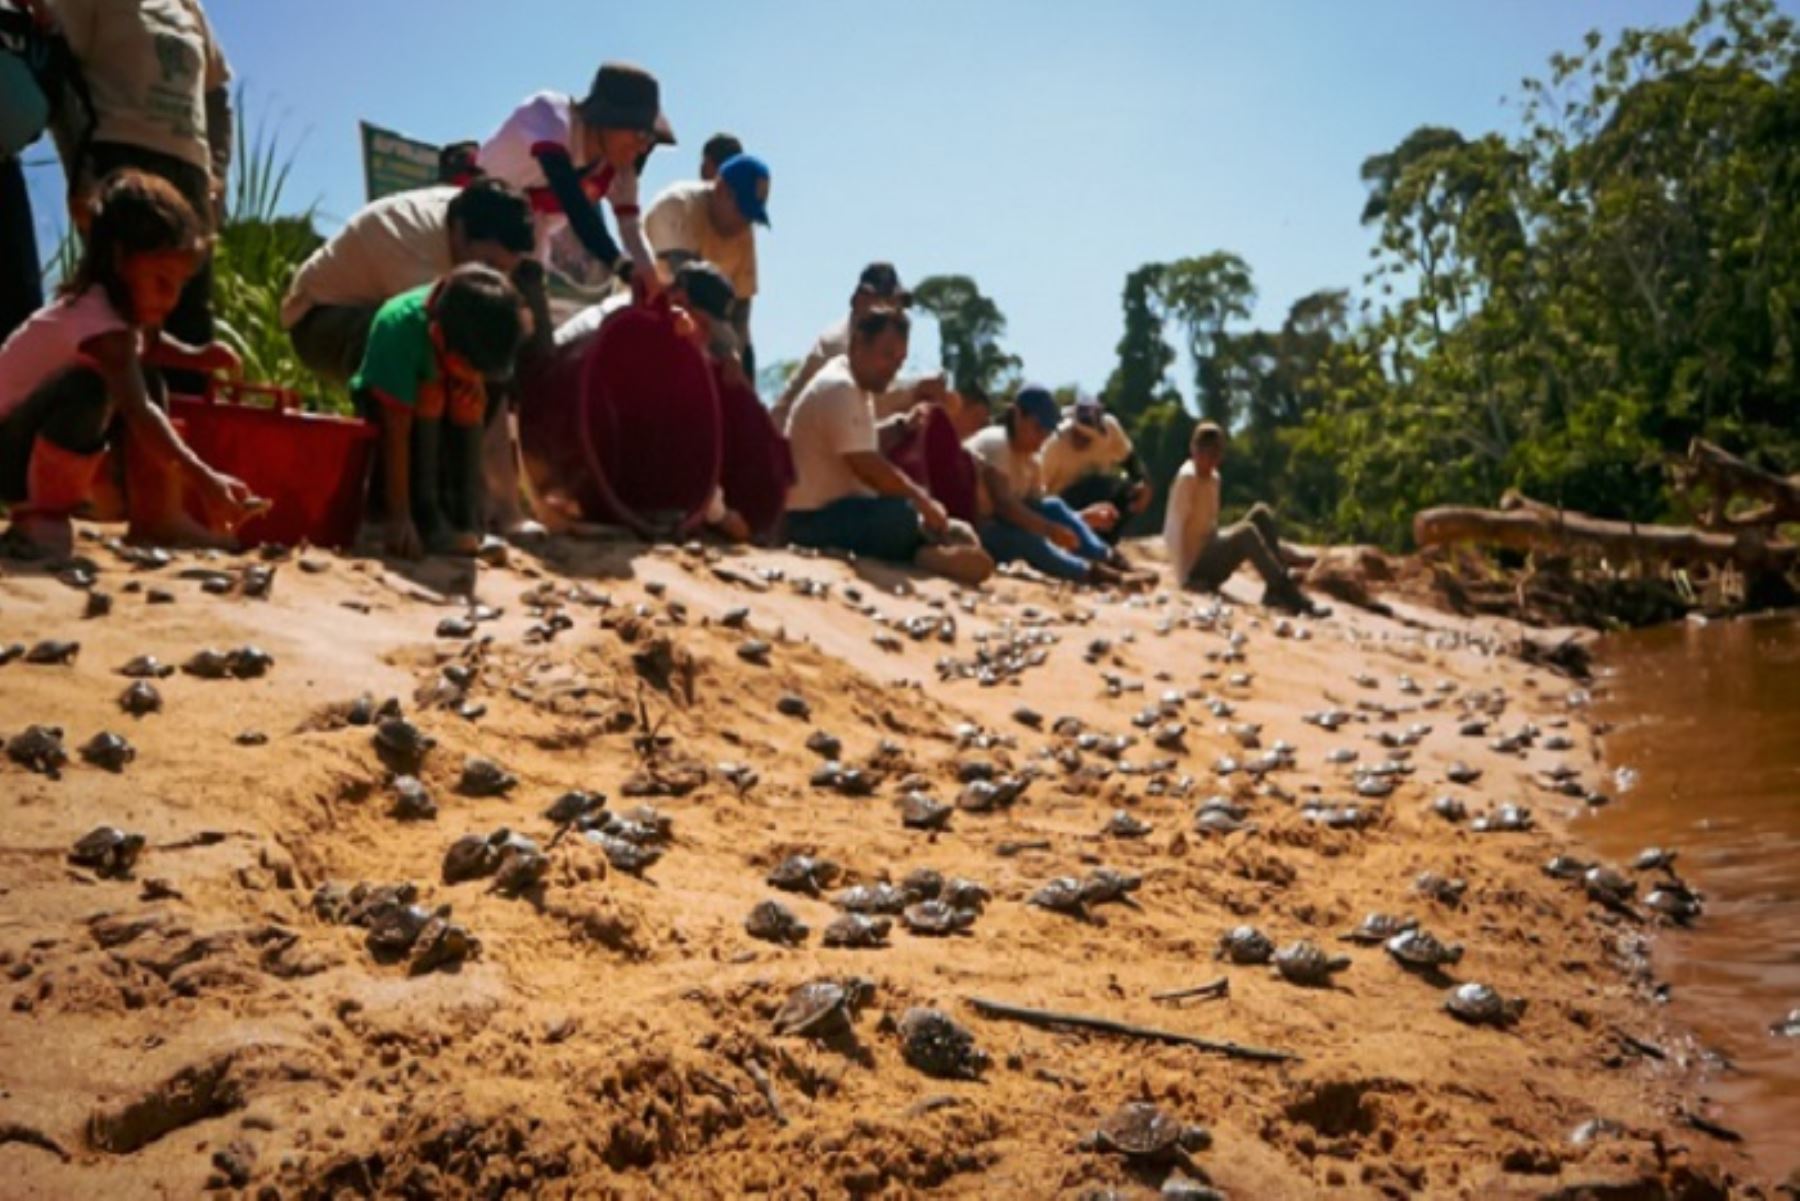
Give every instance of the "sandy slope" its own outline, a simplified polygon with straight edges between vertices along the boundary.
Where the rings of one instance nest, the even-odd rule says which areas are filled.
[[[0,762],[0,1196],[194,1196],[236,1174],[250,1196],[1077,1196],[1098,1188],[1149,1196],[1166,1175],[1076,1146],[1119,1102],[1144,1097],[1215,1134],[1196,1165],[1231,1197],[1540,1196],[1586,1181],[1647,1182],[1606,1196],[1716,1195],[1691,1172],[1742,1170],[1725,1147],[1674,1121],[1689,1080],[1618,948],[1636,930],[1539,873],[1554,834],[1474,835],[1429,813],[1434,795],[1529,802],[1552,829],[1568,802],[1530,784],[1530,772],[1565,758],[1592,776],[1591,740],[1575,715],[1576,752],[1504,757],[1456,733],[1457,700],[1471,690],[1505,690],[1504,727],[1562,719],[1568,684],[1491,654],[1477,632],[1431,613],[1414,626],[1348,611],[1282,639],[1253,605],[1196,629],[1186,602],[1102,600],[1006,579],[966,605],[936,582],[896,597],[897,577],[766,551],[724,560],[731,571],[784,570],[772,587],[722,579],[691,553],[561,545],[541,562],[407,579],[369,563],[316,555],[280,563],[271,599],[207,596],[182,569],[242,565],[187,557],[148,572],[88,543],[114,612],[84,622],[81,593],[16,563],[0,581],[0,642],[80,638],[74,666],[0,666],[0,734],[54,722],[75,746],[102,728],[126,733],[140,753],[119,777],[76,762],[57,781]],[[761,779],[744,793],[714,775],[689,795],[652,801],[674,819],[673,847],[641,880],[609,869],[594,845],[563,839],[541,894],[508,900],[478,882],[444,885],[438,867],[455,837],[507,825],[548,843],[543,807],[567,788],[599,789],[626,808],[640,693],[675,756],[750,764]],[[1414,913],[1469,952],[1455,972],[1531,1001],[1514,1030],[1468,1029],[1442,1012],[1442,990],[1362,947],[1335,989],[1311,990],[1211,958],[1217,935],[1240,921],[1328,946],[1370,908]],[[762,877],[782,855],[804,849],[834,858],[861,882],[928,867],[981,880],[996,896],[968,936],[936,941],[896,930],[886,950],[822,949],[829,902],[773,892]],[[1422,718],[1435,726],[1374,830],[1327,832],[1212,762],[1239,751],[1198,698],[1216,696],[1299,749],[1299,767],[1274,777],[1289,794],[1346,797],[1347,770],[1324,762],[1337,745],[1384,757],[1368,735]],[[324,881],[411,881],[482,939],[478,961],[418,977],[372,960],[358,931],[314,916],[311,893]],[[1156,795],[1144,773],[1078,780],[1041,753],[1062,714],[1112,735],[1169,688],[1185,690],[1186,747],[1164,785],[1193,776],[1190,795]],[[363,692],[396,697],[439,741],[423,773],[441,808],[435,822],[400,823],[366,728],[338,726],[329,710]],[[982,1019],[964,1003],[969,994],[1070,1010],[1298,1052],[1286,1066]],[[957,797],[956,760],[987,757],[1007,771],[1036,761],[1046,773],[1009,812],[957,815],[939,836],[901,828],[898,780],[917,771],[942,801]],[[199,648],[251,642],[275,655],[263,680],[164,680],[165,712],[135,721],[118,712],[119,665],[142,651],[178,664]],[[933,1080],[905,1065],[891,1024],[910,1005],[938,1005],[970,1028],[995,1064],[979,1084]],[[773,1036],[769,1018],[795,984],[855,973],[876,983],[851,1042]],[[1028,617],[1054,637],[1046,662],[997,687],[938,679],[935,664]],[[1138,907],[1107,905],[1087,924],[1023,904],[1049,878],[1103,864],[1143,874]],[[152,844],[126,882],[65,864],[63,850],[101,821],[143,832]],[[877,795],[856,800],[809,788],[814,728],[841,736],[847,760],[878,765]],[[1419,704],[1396,689],[1405,672],[1447,700],[1438,712],[1363,719],[1331,735],[1298,720],[1329,702]],[[451,658],[477,664],[478,721],[416,706],[413,695]],[[798,950],[751,940],[742,921],[755,902],[779,895],[814,928]],[[1191,813],[1213,791],[1237,792],[1261,828],[1219,840],[1194,833]],[[505,610],[477,644],[433,637],[472,578],[478,600]],[[456,795],[467,753],[498,759],[522,781],[505,800]],[[955,615],[957,638],[877,646],[878,616]],[[774,650],[767,668],[740,661],[719,616],[741,604]],[[536,645],[523,592],[550,585],[574,627]],[[1409,893],[1423,868],[1470,879],[1464,905],[1450,909]],[[643,687],[632,655],[669,638],[677,679],[668,692]],[[1158,1004],[1148,994],[1229,975],[1229,1000]],[[1623,1122],[1627,1135],[1577,1149],[1569,1132],[1596,1115]],[[959,748],[951,731],[965,721],[1017,740],[988,750]],[[1136,842],[1098,834],[1117,807],[1155,827]],[[1457,757],[1486,770],[1475,788],[1446,787],[1442,768]],[[1619,1029],[1671,1048],[1662,1062],[1621,1049]],[[783,691],[808,699],[810,722],[776,713]],[[1218,663],[1229,629],[1244,633],[1244,663]],[[1022,702],[1046,715],[1043,733],[1010,719]],[[1108,698],[1103,670],[1146,689]],[[1125,755],[1136,766],[1166,756],[1143,740]],[[828,597],[799,595],[799,577],[831,583]],[[1114,644],[1097,664],[1083,657],[1097,636]]]

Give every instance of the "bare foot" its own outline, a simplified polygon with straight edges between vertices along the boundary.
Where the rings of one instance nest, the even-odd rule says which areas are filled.
[[[917,552],[913,564],[925,571],[940,575],[967,586],[979,585],[993,574],[994,562],[986,552],[978,547],[926,545]]]

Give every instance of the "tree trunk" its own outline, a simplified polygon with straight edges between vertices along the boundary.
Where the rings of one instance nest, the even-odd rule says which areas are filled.
[[[1748,526],[1800,521],[1800,476],[1781,477],[1756,467],[1703,439],[1695,438],[1689,446],[1687,468],[1691,477],[1707,484],[1713,494],[1713,507],[1707,523],[1712,526]],[[1739,493],[1764,500],[1764,507],[1727,520],[1724,511],[1726,503],[1732,495]]]
[[[1647,558],[1668,561],[1730,563],[1746,569],[1784,571],[1793,566],[1800,548],[1790,543],[1769,541],[1756,533],[1705,533],[1689,527],[1646,525],[1601,519],[1578,513],[1561,511],[1517,496],[1510,511],[1445,506],[1421,511],[1414,518],[1414,539],[1421,548],[1468,540],[1520,550],[1563,550],[1592,549],[1618,559]]]

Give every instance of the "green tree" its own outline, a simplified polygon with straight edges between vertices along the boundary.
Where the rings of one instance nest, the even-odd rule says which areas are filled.
[[[1176,260],[1162,270],[1159,289],[1166,311],[1183,331],[1195,374],[1195,400],[1201,416],[1229,429],[1236,413],[1234,368],[1228,324],[1247,319],[1256,298],[1250,269],[1241,257],[1230,252],[1216,251],[1206,255]]]
[[[1153,262],[1139,267],[1127,276],[1123,292],[1124,329],[1117,347],[1118,362],[1102,392],[1105,404],[1129,428],[1152,406],[1165,403],[1173,397],[1166,375],[1176,356],[1163,335],[1167,319],[1162,307],[1161,288],[1164,266]]]
[[[971,277],[959,275],[937,275],[922,280],[912,289],[915,305],[935,316],[939,327],[941,363],[957,391],[978,389],[994,397],[1010,391],[1016,384],[1021,360],[1003,349],[1000,342],[1006,331],[1006,319],[995,302],[983,294]]]

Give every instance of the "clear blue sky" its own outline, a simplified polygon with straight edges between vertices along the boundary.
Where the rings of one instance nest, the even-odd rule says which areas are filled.
[[[1029,377],[1098,389],[1112,367],[1123,276],[1138,264],[1224,248],[1243,254],[1256,272],[1259,320],[1277,323],[1291,300],[1321,286],[1359,286],[1371,238],[1359,225],[1361,161],[1426,122],[1473,132],[1513,128],[1518,82],[1591,28],[1681,21],[1692,0],[1458,0],[1130,0],[1108,5],[1062,0],[927,0],[903,3],[533,0],[206,0],[209,14],[248,97],[249,120],[273,123],[297,158],[289,194],[299,206],[316,200],[329,229],[360,203],[359,117],[434,141],[486,136],[521,98],[544,87],[581,92],[602,59],[633,60],[656,71],[681,145],[655,154],[646,193],[694,172],[701,142],[716,130],[734,131],[773,167],[772,230],[762,231],[755,335],[763,362],[798,356],[840,311],[864,261],[889,257],[910,281],[935,272],[967,272],[1000,303]],[[33,168],[40,217],[58,212],[54,167]],[[927,337],[914,358],[936,355]]]

